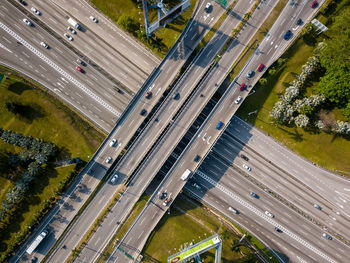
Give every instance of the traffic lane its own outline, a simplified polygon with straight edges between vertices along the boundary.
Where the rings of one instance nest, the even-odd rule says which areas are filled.
[[[110,44],[119,43],[115,48],[126,56],[132,63],[136,64],[144,71],[150,74],[154,68],[160,63],[160,59],[132,38],[119,28],[107,18],[106,18],[92,7],[87,2],[81,1],[72,2],[63,0],[48,2],[53,6],[58,6],[66,11],[66,13],[71,13],[78,20],[86,24],[92,23],[89,17],[93,16],[98,19],[98,28],[91,27],[94,33]]]
[[[126,86],[131,88],[138,87],[146,79],[147,75],[138,69],[135,64],[133,64],[126,60],[120,53],[116,52],[112,46],[108,45],[91,32],[85,28],[86,32],[75,29],[78,34],[73,34],[67,30],[67,27],[71,26],[65,17],[70,16],[61,9],[51,5],[45,5],[46,10],[45,14],[36,17],[41,20],[51,28],[68,43],[78,49],[85,55],[91,59],[97,64],[104,68],[107,72],[113,76]],[[67,32],[75,40],[70,41],[62,35]],[[37,5],[37,9],[43,10],[43,5]],[[107,56],[109,60],[105,60]],[[27,6],[28,10],[31,7]],[[141,75],[143,76],[139,81]]]
[[[328,171],[311,163],[275,141],[247,123],[245,123],[237,118],[233,118],[234,126],[239,126],[241,132],[237,133],[235,129],[230,129],[231,134],[236,137],[253,149],[258,152],[264,151],[264,154],[273,162],[278,164],[282,169],[287,170],[294,176],[311,187],[318,185],[318,192],[326,195],[330,192],[334,193],[329,198],[334,200],[335,203],[346,217],[350,217],[350,216],[346,211],[350,201],[350,194],[345,190],[350,189],[350,181],[335,175]],[[305,176],[300,177],[301,174]]]
[[[202,195],[195,189],[191,188],[186,185],[184,189],[201,202],[217,211],[253,235],[259,240],[282,262],[299,262],[298,258],[305,260],[309,258],[309,251],[306,249],[301,250],[294,246],[293,242],[288,241],[283,234],[279,233],[269,226],[253,219],[245,213],[245,207],[242,208],[237,215],[230,211],[229,207],[236,208],[230,203],[232,202],[217,197],[209,191]],[[222,203],[222,206],[219,206],[218,203]]]
[[[227,159],[230,155],[238,156],[240,146],[234,147],[238,143],[224,133],[212,151],[216,152],[224,161],[225,159],[228,163],[236,166],[243,170],[242,165],[246,164],[253,169],[249,174],[260,181],[262,183],[269,186],[269,188],[293,204],[302,209],[308,214],[312,214],[313,218],[317,218],[316,220],[321,222],[344,236],[349,236],[349,229],[343,226],[347,226],[350,222],[348,218],[338,212],[338,208],[314,191],[306,187],[298,181],[294,180],[288,175],[282,171],[264,160],[262,160],[260,156],[256,155],[248,149],[244,149],[249,153],[244,152],[244,156],[250,156],[249,161],[244,161],[240,158],[236,158],[233,162],[232,157]],[[314,204],[320,205],[322,209],[319,210],[314,208]],[[278,185],[274,183],[278,181]]]
[[[311,255],[317,258],[319,256],[325,260],[329,260],[329,257],[332,257],[334,252],[339,247],[346,252],[348,249],[344,244],[334,239],[330,242],[322,237],[323,231],[300,216],[284,205],[276,201],[266,193],[262,191],[251,183],[248,190],[247,182],[242,183],[233,189],[225,182],[216,182],[201,171],[200,177],[205,180],[200,182],[203,186],[208,188],[214,195],[219,197],[223,200],[235,200],[237,205],[235,206],[239,211],[243,209],[240,205],[242,205],[250,209],[245,212],[252,218],[262,219],[267,223],[271,224],[271,230],[274,226],[279,228],[290,237],[295,246],[301,250],[308,248],[315,253]],[[275,218],[272,219],[264,214],[266,207],[271,207],[270,203],[277,207],[278,206],[279,211]],[[252,206],[250,203],[253,198],[249,196],[249,190],[251,189],[258,194],[260,198]],[[299,225],[304,225],[310,229],[301,230]],[[339,250],[340,253],[337,257],[344,258],[345,255]],[[323,250],[330,254],[327,255],[322,252]],[[216,184],[216,187],[210,186],[210,184]],[[282,219],[287,222],[282,223]],[[300,238],[301,235],[304,238]]]
[[[51,46],[50,51],[40,46],[40,40],[36,36],[38,33],[39,35],[47,33],[43,29],[36,25],[30,28],[22,21],[15,18],[8,18],[4,24],[8,29],[13,30],[11,34],[14,34],[27,40],[26,42],[31,46],[24,45],[24,43],[20,44],[24,47],[28,48],[27,52],[22,52],[29,60],[33,57],[38,56],[46,63],[39,64],[39,68],[43,71],[47,70],[48,66],[54,68],[58,71],[63,75],[62,68],[66,68],[66,64],[74,64],[69,61],[69,55],[73,53],[67,51],[65,56],[60,56],[60,60],[52,51],[55,49]],[[85,84],[85,89],[87,89],[87,93],[92,93],[92,91],[86,88],[93,83],[87,80],[85,76],[79,72],[72,66],[70,70],[68,69],[66,73],[70,73],[80,82]],[[99,82],[102,84],[107,86],[110,81],[99,75]],[[11,41],[16,41],[13,35],[8,35],[5,37]],[[13,32],[18,31],[20,28],[21,33],[17,34]],[[49,37],[54,41],[59,45],[59,42]],[[74,57],[71,57],[70,61],[74,61]],[[42,58],[43,54],[47,58],[45,59]],[[102,100],[100,95],[97,96],[101,98],[98,100]],[[62,44],[60,48],[64,48]],[[25,35],[23,37],[22,31]],[[35,53],[38,51],[40,54]],[[91,75],[89,75],[92,77],[97,78]],[[56,61],[55,63],[52,61]]]
[[[1,49],[0,52],[3,64],[20,72],[28,76],[48,89],[64,101],[72,106],[82,114],[86,116],[103,130],[108,131],[112,129],[114,122],[113,120],[114,116],[103,110],[93,112],[91,109],[91,105],[95,103],[90,96],[84,93],[80,94],[75,92],[70,92],[71,86],[61,79],[60,74],[50,68],[45,71],[40,71],[35,67],[31,66],[33,63],[39,66],[41,62],[34,57],[30,57],[30,59],[24,55],[20,56],[15,53],[13,54],[5,50]],[[109,122],[104,122],[103,119],[109,119]],[[16,52],[17,46],[14,50],[13,52]]]

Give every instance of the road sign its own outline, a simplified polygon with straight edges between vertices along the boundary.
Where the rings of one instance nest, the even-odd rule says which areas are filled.
[[[216,2],[217,2],[221,5],[225,7],[226,7],[227,3],[227,0],[216,0]]]

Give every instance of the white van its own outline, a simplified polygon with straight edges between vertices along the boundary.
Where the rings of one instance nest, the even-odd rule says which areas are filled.
[[[112,139],[109,144],[110,147],[114,147],[117,141],[116,139]]]

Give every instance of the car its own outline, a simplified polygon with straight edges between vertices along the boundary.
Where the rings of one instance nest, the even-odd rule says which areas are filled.
[[[40,45],[41,45],[47,49],[49,49],[49,47],[45,42],[41,42]]]
[[[239,104],[242,100],[242,97],[240,96],[239,95],[235,101],[234,100],[235,104]]]
[[[258,68],[257,69],[258,72],[264,71],[263,70],[265,66],[264,64],[260,64]]]
[[[217,130],[220,130],[222,128],[223,124],[223,122],[221,121],[219,121],[216,127]]]
[[[196,155],[194,159],[195,162],[200,162],[198,161],[202,158],[198,155]]]
[[[147,91],[145,95],[145,98],[150,99],[152,95],[152,92],[151,91]]]
[[[192,186],[198,190],[202,189],[201,188],[201,186],[199,184],[195,183],[193,183]]]
[[[123,94],[125,93],[119,88],[115,86],[113,87],[116,89],[118,93]]]
[[[76,70],[77,70],[82,73],[86,73],[85,72],[81,67],[77,66],[76,65]]]
[[[252,70],[251,70],[247,73],[247,77],[250,78],[254,75],[255,72]]]
[[[112,161],[112,157],[107,157],[105,161],[107,163],[111,163]]]
[[[34,257],[31,259],[31,263],[37,263],[38,262],[38,258],[36,257]]]
[[[161,200],[164,200],[167,196],[167,192],[165,191],[163,191],[159,196],[160,201]]]
[[[164,201],[162,204],[164,205],[162,206],[167,206],[171,201],[171,195],[169,195]]]
[[[293,33],[289,30],[285,33],[284,38],[286,40],[290,39],[290,38],[292,34]]]
[[[250,195],[258,199],[259,199],[259,196],[253,192],[250,192]]]
[[[76,34],[76,32],[72,27],[68,27],[67,30],[73,34]]]
[[[236,214],[239,214],[239,212],[235,209],[231,207],[230,206],[228,210]]]
[[[243,154],[241,154],[240,157],[246,161],[249,161],[249,158]]]
[[[239,88],[240,92],[241,91],[245,90],[247,86],[246,85],[245,83],[242,83]]]
[[[32,26],[32,24],[28,19],[24,18],[23,21],[23,22],[29,26]]]
[[[76,61],[77,63],[82,65],[83,66],[87,66],[87,64],[82,60],[78,58]]]
[[[115,184],[117,182],[118,178],[118,176],[116,172],[112,177],[110,181],[112,183],[110,184]]]
[[[274,230],[280,233],[284,232],[280,229],[281,228],[276,227],[275,226]]]
[[[41,14],[42,13],[35,8],[36,7],[31,7],[31,11],[33,11],[36,15],[40,16]]]
[[[270,216],[268,217],[274,218],[274,215],[268,211],[265,211],[265,215]]]
[[[64,34],[64,35],[68,40],[73,41],[74,40],[73,37],[72,38],[69,34],[65,33]]]
[[[318,2],[316,0],[314,1],[313,1],[311,6],[312,8],[316,8],[318,6]]]
[[[114,147],[117,141],[116,139],[112,139],[109,144],[110,147]]]
[[[177,100],[181,97],[180,96],[179,92],[175,92],[173,96],[174,101],[175,100]]]
[[[18,0],[19,2],[25,6],[28,4],[23,0]]]
[[[296,23],[298,25],[302,25],[303,23],[302,19],[300,18],[299,18]]]
[[[140,113],[141,116],[145,116],[147,113],[148,112],[144,109],[142,109]]]
[[[320,206],[317,204],[312,205],[315,206],[313,207],[319,210],[323,209],[320,207],[322,206]]]
[[[98,21],[95,17],[91,16],[89,17],[94,23],[98,23]]]
[[[330,240],[332,240],[332,237],[326,233],[323,233],[322,236],[327,239]]]
[[[208,2],[205,7],[205,9],[207,12],[210,11],[210,10],[212,6],[213,5],[209,2]]]
[[[243,167],[244,168],[249,171],[251,171],[251,169],[248,165],[244,164],[242,165]]]

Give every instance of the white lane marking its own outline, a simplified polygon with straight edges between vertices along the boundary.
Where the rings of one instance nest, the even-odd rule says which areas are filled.
[[[120,117],[121,114],[114,108],[97,95],[87,88],[74,78],[56,64],[48,58],[45,56],[26,41],[5,25],[1,22],[0,23],[0,27],[18,41],[22,43],[22,45],[28,48],[29,50],[40,58],[55,70],[58,72],[70,81],[76,86],[83,91],[93,99],[102,105],[113,114],[119,117]]]

